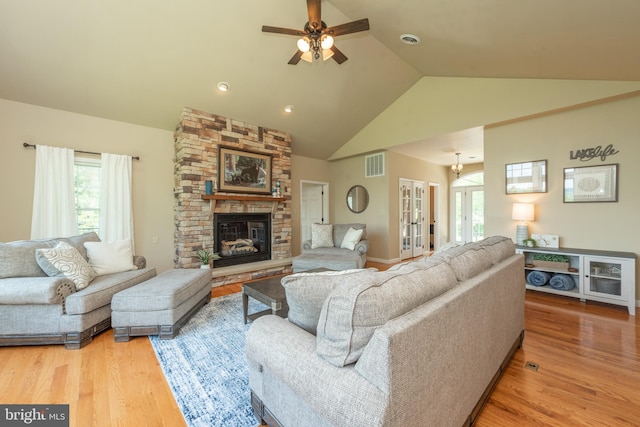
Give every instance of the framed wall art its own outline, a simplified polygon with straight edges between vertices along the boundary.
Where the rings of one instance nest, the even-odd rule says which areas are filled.
[[[272,179],[271,156],[263,154],[256,153],[225,147],[219,147],[218,151],[219,157],[218,161],[219,173],[219,191],[246,193],[267,194],[272,194],[271,183]]]
[[[619,169],[619,164],[602,165],[582,167],[568,168],[564,168],[564,203],[593,202],[618,202],[618,192],[617,185]]]
[[[547,192],[547,160],[539,160],[520,163],[506,164],[505,171],[505,188],[506,194],[539,193],[543,193]]]

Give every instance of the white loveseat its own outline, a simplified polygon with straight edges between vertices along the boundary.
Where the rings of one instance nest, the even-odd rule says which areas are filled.
[[[342,426],[357,427],[390,426],[407,427],[472,425],[495,384],[522,342],[524,334],[524,296],[523,257],[515,254],[513,241],[497,236],[483,241],[449,249],[428,258],[395,266],[386,271],[359,270],[294,274],[283,279],[289,305],[289,320],[271,315],[261,317],[254,322],[247,333],[246,346],[252,402],[256,415],[272,426]]]

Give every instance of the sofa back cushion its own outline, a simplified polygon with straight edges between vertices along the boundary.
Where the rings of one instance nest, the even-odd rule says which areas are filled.
[[[515,245],[510,238],[503,236],[492,236],[476,243],[478,246],[485,249],[489,254],[494,265],[497,264],[515,254]]]
[[[287,303],[289,307],[288,321],[315,335],[320,315],[324,301],[338,284],[345,283],[357,283],[358,277],[367,272],[378,271],[375,269],[349,269],[351,270],[312,272],[302,272],[284,277],[281,281],[286,293]]]
[[[350,228],[352,228],[355,230],[363,230],[359,240],[364,240],[367,238],[366,233],[366,224],[356,223],[348,223],[346,224],[333,224],[333,237],[334,245],[339,248],[341,247],[345,236]]]
[[[17,277],[46,277],[47,275],[40,267],[36,260],[36,250],[54,248],[59,242],[63,241],[68,243],[76,249],[87,260],[86,251],[83,245],[84,241],[98,241],[100,240],[95,231],[77,236],[66,238],[45,239],[37,240],[26,240],[0,244],[0,278]]]
[[[390,320],[410,311],[429,300],[447,291],[457,284],[456,278],[450,266],[442,261],[434,260],[416,265],[410,263],[392,271],[372,272],[364,272],[355,280],[337,284],[324,302],[317,327],[317,353],[328,362],[339,367],[353,363],[357,360],[376,329]]]
[[[474,243],[467,243],[467,244],[449,249],[434,255],[430,258],[441,260],[449,264],[453,270],[457,280],[461,282],[469,279],[486,270],[492,266],[493,262],[489,253],[483,248]]]

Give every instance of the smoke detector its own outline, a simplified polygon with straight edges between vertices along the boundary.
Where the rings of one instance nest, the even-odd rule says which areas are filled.
[[[420,39],[418,36],[411,34],[402,34],[400,37],[401,41],[406,44],[411,45],[416,45],[420,43]]]

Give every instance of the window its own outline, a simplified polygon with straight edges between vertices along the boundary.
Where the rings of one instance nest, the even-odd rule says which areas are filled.
[[[99,159],[81,158],[76,156],[74,167],[74,181],[76,212],[78,227],[79,234],[95,231],[97,233],[99,228],[100,206],[100,190],[101,164]]]

